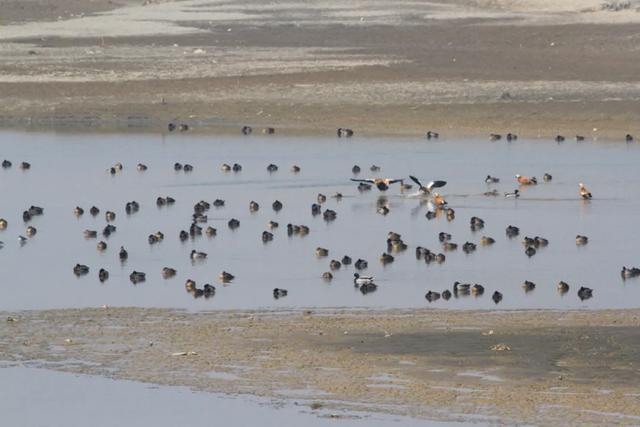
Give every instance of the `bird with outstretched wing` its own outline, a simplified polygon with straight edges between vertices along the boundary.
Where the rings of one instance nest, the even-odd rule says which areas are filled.
[[[381,191],[385,191],[388,190],[390,185],[398,182],[402,182],[404,180],[402,179],[376,178],[370,179],[361,179],[351,178],[351,181],[358,182],[363,182],[373,184]]]
[[[412,181],[416,183],[419,187],[420,191],[426,194],[431,194],[431,193],[433,189],[442,187],[446,185],[448,183],[445,181],[439,180],[431,181],[425,186],[421,183],[419,179],[414,176],[409,176]]]

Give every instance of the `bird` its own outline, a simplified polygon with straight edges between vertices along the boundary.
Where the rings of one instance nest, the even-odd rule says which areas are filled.
[[[490,176],[492,175],[487,175],[485,179],[485,183],[491,184],[489,183],[496,183],[500,182],[500,179],[496,177]]]
[[[378,178],[368,179],[361,179],[351,178],[351,181],[364,183],[373,184],[377,187],[379,191],[384,191],[388,190],[390,185],[399,182],[403,181],[403,179]]]
[[[414,176],[410,175],[409,178],[419,186],[420,193],[421,192],[426,194],[430,194],[434,188],[439,188],[445,186],[448,182],[440,180],[432,181],[431,181],[425,186]]]
[[[583,183],[579,183],[579,192],[582,199],[587,200],[592,198],[592,195],[584,185]]]
[[[586,245],[588,242],[588,237],[583,235],[577,235],[576,238],[576,245],[582,246],[580,245]]]
[[[219,280],[224,283],[228,283],[235,279],[235,276],[230,273],[224,271],[219,274]]]
[[[529,177],[516,174],[515,176],[517,180],[520,185],[533,185],[537,184],[537,178],[535,177]]]
[[[197,250],[192,250],[190,254],[191,259],[196,260],[201,259],[205,259],[207,258],[207,254],[203,252],[195,251]]]
[[[354,277],[353,281],[354,285],[358,286],[371,284],[374,283],[375,278],[372,276],[362,276],[358,273],[354,273]]]
[[[583,301],[592,297],[592,289],[587,287],[580,287],[580,288],[577,293],[577,294],[581,301]]]
[[[433,195],[433,203],[437,208],[441,208],[447,205],[447,201],[445,200],[443,196],[436,192],[434,192]],[[447,219],[449,220],[450,213],[447,214]]]

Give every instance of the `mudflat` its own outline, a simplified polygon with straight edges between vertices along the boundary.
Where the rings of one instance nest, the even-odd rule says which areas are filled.
[[[173,310],[107,307],[98,309],[43,310],[1,314],[5,320],[0,327],[0,353],[3,362],[161,384],[182,385],[204,390],[296,398],[313,407],[350,407],[445,420],[485,419],[497,424],[524,423],[551,425],[633,425],[640,419],[640,371],[637,366],[640,354],[640,310],[561,311],[319,310],[273,311],[225,311],[193,313]]]
[[[490,132],[516,132],[529,137],[582,134],[590,137],[620,139],[627,133],[640,133],[640,80],[640,51],[640,15],[634,2],[567,1],[455,0],[431,2],[383,1],[353,3],[296,1],[272,4],[249,0],[230,3],[207,0],[130,2],[2,1],[0,30],[0,91],[3,102],[0,124],[7,127],[84,125],[100,128],[141,126],[159,130],[172,120],[187,121],[202,131],[237,129],[241,125],[274,126],[283,132],[333,133],[337,127],[352,127],[361,135],[419,135],[430,129],[449,135],[484,135]]]

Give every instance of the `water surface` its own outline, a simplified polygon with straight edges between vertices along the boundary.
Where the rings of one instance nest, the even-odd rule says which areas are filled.
[[[343,139],[299,137],[110,134],[106,135],[1,132],[0,157],[13,161],[13,168],[0,170],[0,216],[10,221],[8,229],[0,232],[4,247],[0,252],[0,310],[111,306],[174,307],[193,309],[304,307],[423,307],[467,309],[496,307],[489,296],[496,289],[505,295],[499,308],[616,308],[640,306],[640,279],[623,281],[619,273],[622,265],[640,265],[636,243],[640,237],[636,224],[640,208],[640,145],[619,143],[528,141],[441,140]],[[455,221],[425,219],[426,205],[410,191],[403,194],[395,184],[385,195],[376,190],[360,194],[350,180],[354,163],[362,167],[361,177],[374,176],[368,169],[373,163],[383,168],[377,175],[398,178],[413,174],[425,180],[444,179],[449,183],[441,190],[456,213]],[[477,242],[483,234],[496,238],[496,244],[467,255],[461,250],[448,253],[445,264],[426,264],[413,256],[416,245],[440,252],[439,231],[452,233],[454,243]],[[364,273],[377,277],[378,291],[364,296],[353,285],[353,265],[335,272],[330,284],[321,278],[331,259],[347,255],[368,260],[370,266]],[[189,226],[193,205],[200,200],[211,202],[218,197],[227,201],[225,207],[208,211],[209,224],[219,231],[215,238],[200,237],[181,244],[177,233]],[[481,283],[488,289],[484,296],[454,298],[429,304],[424,297],[427,290],[443,291],[455,281]],[[109,238],[106,252],[96,251],[97,240],[83,238],[83,229],[103,229],[105,210],[115,210],[117,231]],[[521,235],[548,237],[550,245],[528,259],[519,240],[505,237],[505,226],[512,224],[521,228]],[[378,262],[388,231],[400,232],[410,248],[385,267]],[[494,187],[501,193],[516,188],[514,174],[537,175],[541,184],[522,189],[522,197],[517,200],[482,195]],[[31,205],[43,206],[46,214],[29,222],[39,230],[24,246],[18,245],[17,236],[26,234],[21,212]],[[329,197],[323,207],[337,211],[337,220],[329,223],[309,211],[319,192],[329,196],[340,191],[345,197],[340,201]],[[216,297],[195,299],[183,289],[186,278],[217,286]],[[270,219],[280,223],[273,241],[263,245],[260,236]],[[287,237],[286,223],[309,225],[310,235]],[[577,183],[583,180],[594,194],[592,202],[579,200]],[[594,288],[594,298],[582,302],[575,294],[580,285]],[[71,270],[77,262],[91,266],[90,274],[76,279]],[[147,282],[135,285],[127,278],[133,270],[147,272]],[[192,249],[208,252],[207,261],[193,264],[188,256]],[[473,215],[485,219],[485,229],[471,232],[468,221]],[[223,269],[236,275],[234,283],[224,286],[216,280]],[[156,197],[170,195],[178,201],[174,206],[157,208]],[[164,265],[178,269],[176,278],[164,281],[159,272]],[[166,234],[163,243],[148,245],[147,235],[159,230]],[[125,215],[125,203],[134,199],[142,205],[139,213]],[[241,173],[221,172],[222,162],[242,164]],[[555,292],[558,280],[568,281],[572,289],[564,297]],[[174,161],[193,164],[193,173],[173,171]],[[275,301],[271,291],[276,287],[289,289],[288,297]],[[110,271],[111,278],[101,285],[96,274],[101,267]],[[313,252],[318,245],[330,249],[329,258],[317,258]],[[525,279],[537,283],[536,290],[526,294],[520,286]],[[124,170],[113,176],[105,170],[116,162],[123,162]],[[122,265],[117,254],[121,244],[129,251],[129,260]],[[576,234],[588,235],[590,244],[578,248],[575,243]],[[488,186],[483,179],[488,173],[501,178],[500,184]],[[375,212],[379,203],[386,203],[391,211],[386,217]],[[240,219],[241,227],[233,232],[226,225],[230,218]],[[78,205],[88,211],[80,218],[74,217],[73,208]],[[270,206],[278,198],[285,206],[278,214]],[[22,160],[31,162],[32,169],[23,172],[17,167]],[[261,204],[259,212],[248,212],[251,199]],[[87,213],[93,204],[103,211],[95,218]],[[134,167],[140,161],[150,168],[141,174]],[[265,169],[270,162],[281,168],[273,174]],[[554,175],[550,183],[541,182],[544,172]],[[303,169],[296,175],[289,170],[294,163]]]

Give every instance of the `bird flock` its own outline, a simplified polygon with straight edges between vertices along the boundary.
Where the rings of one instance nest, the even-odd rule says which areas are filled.
[[[355,164],[351,169],[350,181],[358,183],[356,188],[359,193],[370,191],[374,187],[382,193],[389,191],[394,184],[398,184],[402,193],[417,186],[417,196],[429,206],[425,216],[427,221],[442,217],[454,222],[456,214],[443,195],[435,191],[446,186],[447,182],[443,180],[432,180],[425,184],[416,176],[397,178],[374,177],[370,178],[357,178],[363,169]],[[209,221],[207,213],[211,208],[217,209],[225,207],[225,200],[217,199],[210,202],[202,200],[194,204],[191,218],[185,218],[185,228],[175,236],[167,236],[182,242],[203,237],[215,238],[219,230],[205,224]],[[452,234],[439,232],[437,237],[441,246],[440,250],[433,251],[420,245],[415,247],[415,258],[426,263],[445,263],[448,253],[460,249],[468,255],[482,246],[489,246],[497,242],[494,237],[482,235],[478,244],[468,241],[461,244],[455,243]],[[319,276],[326,281],[331,281],[335,272],[346,266],[353,265],[356,271],[353,275],[353,284],[363,294],[374,292],[378,289],[375,277],[360,274],[369,267],[368,261],[359,258],[355,261],[347,254],[341,258],[328,260],[328,270]],[[103,212],[105,224],[101,230],[85,228],[81,235],[86,239],[101,239],[96,244],[96,249],[101,252],[109,250],[108,238],[117,231],[116,223],[119,216],[116,208],[104,209],[92,205],[86,212],[94,218]],[[477,283],[462,283],[456,280],[450,289],[438,290],[428,290],[425,296],[428,303],[468,295],[479,296],[485,294],[485,287]],[[409,246],[398,232],[389,231],[386,236],[386,249],[377,260],[383,265],[392,264],[396,255],[407,250]],[[37,235],[37,229],[29,224],[34,218],[44,214],[44,207],[30,206],[23,211],[24,234],[18,235],[18,241],[22,246]],[[338,211],[322,207],[327,200],[326,194],[318,193],[310,204],[311,217],[320,216],[328,223],[338,219]],[[523,236],[521,240],[526,257],[532,257],[550,244],[549,239],[539,236]],[[215,295],[216,287],[207,282],[200,288],[193,279],[187,278],[184,289],[195,298],[209,298]],[[276,221],[269,221],[259,238],[265,245],[272,241],[279,226]],[[286,229],[288,237],[308,235],[311,231],[308,225],[288,223]],[[520,187],[538,185],[538,177],[516,174],[514,183]],[[175,198],[165,195],[155,197],[155,204],[160,209],[177,203]],[[620,275],[624,280],[640,276],[640,268],[623,266]],[[485,226],[485,220],[473,215],[468,221],[472,232],[481,231]],[[124,202],[125,215],[133,215],[141,209],[141,204],[136,200]],[[149,245],[155,245],[165,240],[165,235],[161,230],[145,236]],[[145,282],[147,277],[145,272],[134,270],[129,274],[129,280],[135,285]],[[179,272],[171,266],[164,266],[158,274],[165,280],[174,279]],[[208,254],[194,249],[188,255],[193,264],[206,261]],[[78,277],[90,274],[91,267],[78,262],[71,271]],[[510,223],[505,229],[506,239],[520,238],[520,228]],[[581,181],[577,191],[580,198],[586,201],[593,200],[593,195]],[[242,165],[223,163],[219,168],[223,173],[242,172]],[[594,290],[581,285],[577,290],[578,299],[585,300],[592,297]],[[230,284],[236,279],[235,275],[223,270],[217,277],[222,284]],[[194,171],[191,164],[174,163],[173,171],[187,173]],[[107,174],[116,175],[124,170],[123,163],[117,163],[107,168]],[[118,259],[124,264],[129,258],[129,251],[122,245],[117,252]],[[276,300],[288,296],[288,289],[274,288],[271,293]],[[350,138],[355,134],[351,129],[339,128],[336,133],[339,138]],[[559,281],[556,288],[561,295],[570,292],[570,285],[564,281]],[[489,187],[501,182],[501,178],[488,174],[483,180]],[[315,251],[316,258],[329,258],[330,250],[319,246]],[[109,280],[109,272],[104,268],[99,268],[97,276],[101,283]],[[258,213],[262,207],[255,201],[250,200],[247,205],[250,213]],[[169,124],[169,131],[186,131],[190,128],[185,124]],[[523,292],[532,292],[536,287],[536,283],[526,280],[522,284]],[[511,192],[502,193],[502,197],[516,199],[522,195],[517,187]],[[240,227],[240,221],[234,217],[227,221],[228,229],[234,230]],[[77,206],[69,211],[77,217],[85,216],[85,207]],[[376,207],[377,214],[387,215],[391,208],[384,203]],[[494,303],[498,305],[503,299],[503,294],[496,290],[490,295]],[[575,241],[577,246],[588,245],[588,236],[577,235]],[[275,212],[282,210],[285,205],[279,200],[274,200],[270,207]],[[6,219],[0,217],[0,233],[9,229],[10,225]],[[280,168],[271,162],[265,169],[268,174],[276,173]],[[148,166],[139,162],[134,168],[141,173],[147,172]],[[428,139],[436,139],[440,136],[437,132],[430,131],[424,136]],[[13,165],[11,161],[5,159],[1,165],[3,169],[10,169]],[[501,196],[496,189],[484,192],[484,196]],[[31,169],[31,163],[21,162],[19,168],[25,171]],[[377,165],[370,165],[369,171],[376,174],[382,169]],[[245,126],[240,130],[245,136],[252,133],[251,127]],[[302,170],[300,166],[292,165],[289,172],[296,174]],[[553,180],[552,175],[545,173],[541,178],[547,183]],[[491,134],[489,140],[496,141],[502,138],[501,134]],[[505,136],[508,141],[517,140],[517,135],[509,133]],[[274,128],[264,128],[263,134],[274,134]],[[344,195],[337,193],[329,197],[340,200]],[[560,142],[565,139],[558,134],[556,141]],[[633,137],[627,134],[626,141],[632,141]],[[578,142],[585,139],[577,135]],[[0,248],[5,244],[0,241]]]

